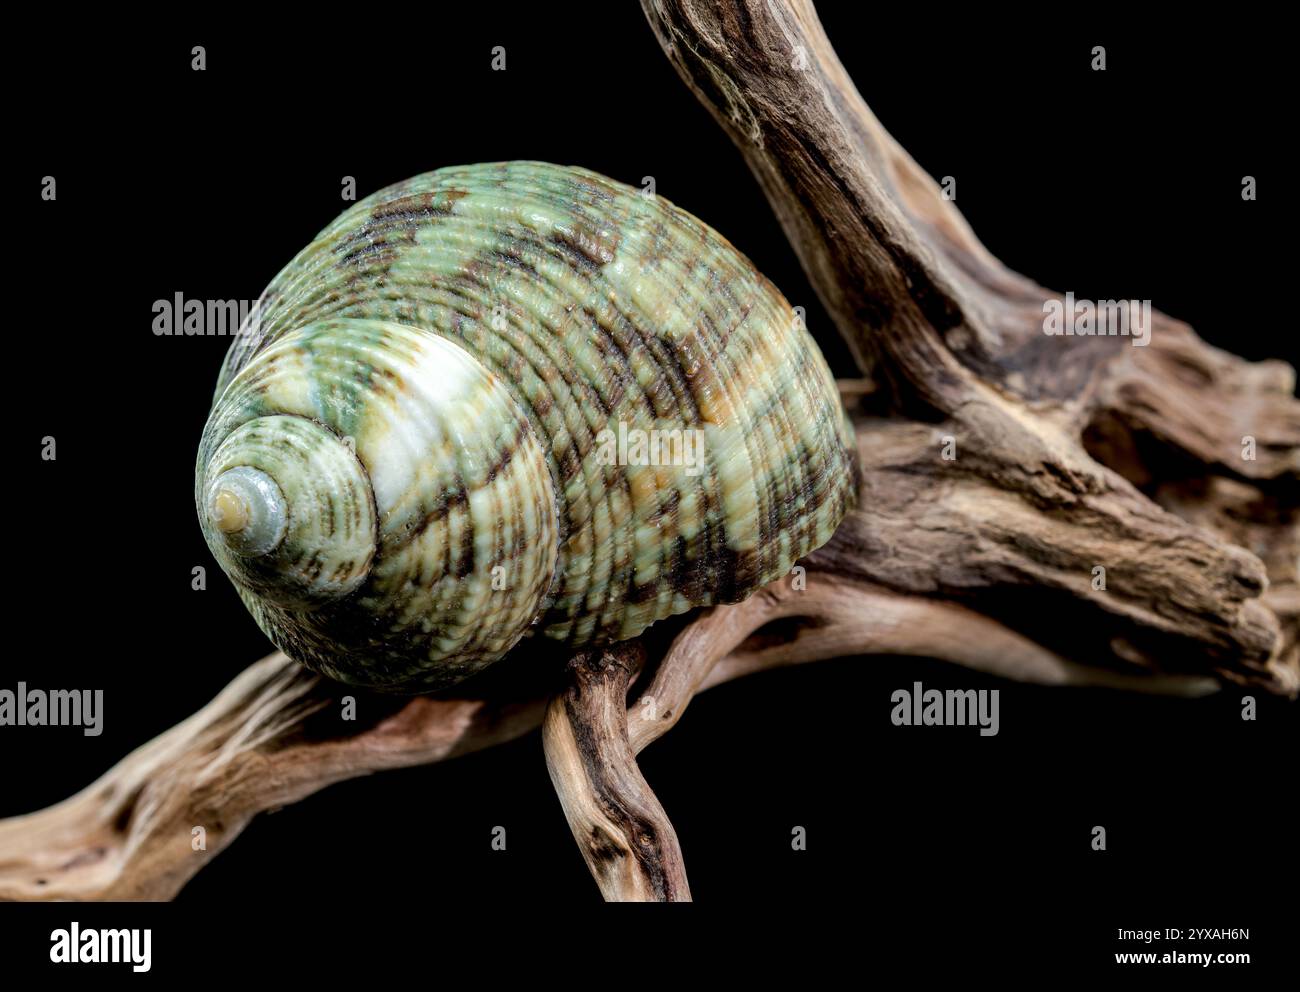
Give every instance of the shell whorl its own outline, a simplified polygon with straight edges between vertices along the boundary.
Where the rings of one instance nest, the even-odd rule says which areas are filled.
[[[196,500],[209,544],[264,631],[289,655],[342,681],[401,691],[425,691],[453,683],[505,654],[531,626],[577,647],[633,637],[654,621],[705,604],[741,600],[828,540],[853,499],[850,434],[826,363],[784,299],[726,240],[683,210],[584,170],[531,162],[448,168],[398,184],[357,204],[332,223],[271,282],[254,322],[229,350],[199,454]],[[699,432],[701,461],[695,465],[610,463],[608,439],[636,431]]]

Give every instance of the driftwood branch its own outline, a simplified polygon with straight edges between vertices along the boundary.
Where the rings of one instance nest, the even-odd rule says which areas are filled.
[[[579,848],[605,898],[614,901],[688,901],[690,896],[678,839],[664,810],[640,772],[629,736],[629,717],[626,705],[628,687],[644,661],[644,649],[638,641],[576,656],[568,665],[569,687],[554,698],[547,709],[542,732],[548,770]]]
[[[101,900],[169,899],[247,826],[253,816],[297,802],[333,783],[380,770],[434,762],[510,740],[537,727],[544,705],[540,699],[517,701],[417,698],[399,701],[371,696],[360,711],[377,710],[383,717],[357,725],[340,721],[341,697],[350,690],[325,681],[278,652],[252,665],[197,714],[135,751],[82,792],[49,809],[0,821],[0,899]],[[204,830],[203,849],[196,849],[194,828]]]
[[[803,591],[786,578],[740,604],[706,610],[681,630],[630,703],[626,697],[643,649],[635,644],[580,656],[569,665],[570,688],[548,698],[362,696],[358,712],[371,715],[356,725],[339,719],[347,689],[309,672],[277,652],[242,673],[202,711],[131,754],[82,792],[49,809],[0,821],[0,900],[168,900],[241,833],[254,816],[300,801],[331,784],[378,771],[436,762],[512,740],[547,722],[543,743],[561,801],[604,894],[611,899],[686,898],[688,891],[672,827],[635,766],[635,755],[675,725],[696,693],[739,677],[773,668],[863,652],[949,658],[999,675],[1043,684],[1090,685],[1194,695],[1214,690],[1214,680],[1192,677],[1153,678],[1094,669],[1066,661],[995,622],[957,605],[897,593],[813,570]],[[774,638],[761,632],[773,620],[799,620],[790,633]],[[204,849],[195,849],[194,827],[204,829]]]
[[[1117,325],[1091,337],[1044,334],[1044,302],[1060,296],[1005,268],[982,246],[953,204],[883,128],[847,77],[808,0],[642,0],[651,26],[679,73],[744,154],[817,290],[862,368],[881,387],[871,398],[877,424],[860,435],[865,474],[863,506],[815,561],[893,589],[958,600],[1083,663],[1134,671],[1173,668],[1294,695],[1300,687],[1297,509],[1300,505],[1300,413],[1293,369],[1280,362],[1249,363],[1206,345],[1184,324],[1154,312],[1148,346],[1135,348]],[[1034,618],[1047,615],[1052,629],[1037,629]],[[1105,588],[1094,588],[1098,567],[1104,569]]]
[[[1155,313],[1146,348],[1120,336],[1060,337],[1043,334],[1043,303],[1056,295],[1004,267],[984,249],[956,209],[874,118],[843,70],[807,0],[642,0],[651,25],[676,69],[743,152],[863,374],[840,390],[855,418],[862,472],[860,502],[829,544],[805,561],[806,583],[789,576],[743,602],[692,616],[663,651],[632,643],[571,658],[559,687],[465,688],[460,698],[366,699],[358,724],[339,720],[343,690],[275,654],[252,666],[201,712],[135,752],[81,793],[50,809],[0,822],[0,899],[158,899],[171,897],[258,814],[299,800],[332,783],[381,769],[433,762],[509,740],[542,725],[547,761],[565,816],[607,899],[689,899],[682,852],[670,820],[637,767],[635,755],[677,723],[696,692],[751,672],[830,657],[881,653],[934,657],[1024,682],[1197,695],[1231,682],[1294,696],[1300,688],[1300,414],[1293,369],[1279,362],[1248,363],[1204,344],[1185,324]],[[195,827],[204,829],[205,849],[195,850]]]

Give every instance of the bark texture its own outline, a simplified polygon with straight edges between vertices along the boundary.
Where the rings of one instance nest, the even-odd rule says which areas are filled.
[[[837,574],[858,576],[896,590],[951,599],[988,614],[1083,663],[1125,670],[1195,672],[1294,696],[1300,686],[1297,508],[1300,502],[1300,413],[1293,369],[1280,362],[1250,363],[1207,345],[1184,324],[1155,312],[1148,346],[1137,347],[1112,324],[1093,337],[1044,334],[1044,302],[1059,295],[1002,266],[979,242],[955,206],[880,125],[850,81],[807,0],[643,0],[651,26],[678,72],[744,154],[821,298],[865,373],[881,386],[868,400],[876,422],[858,434],[865,468],[862,508],[812,560]]]

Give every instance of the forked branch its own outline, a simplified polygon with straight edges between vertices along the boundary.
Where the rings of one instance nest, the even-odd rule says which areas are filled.
[[[1153,312],[1148,345],[1136,348],[1113,312],[1092,336],[1045,334],[1044,304],[1061,296],[1004,267],[982,246],[958,211],[872,114],[843,69],[808,0],[642,0],[650,24],[677,71],[744,154],[823,302],[866,373],[880,386],[872,410],[887,416],[859,435],[866,477],[862,493],[872,519],[856,518],[817,559],[839,574],[860,576],[889,588],[959,600],[1088,665],[1149,670],[1176,668],[1293,695],[1300,689],[1300,538],[1300,413],[1293,369],[1280,362],[1249,363],[1204,344],[1186,325]],[[1050,629],[1034,623],[1047,613]]]

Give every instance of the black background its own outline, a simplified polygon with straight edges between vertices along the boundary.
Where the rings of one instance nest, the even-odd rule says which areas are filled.
[[[400,179],[445,165],[525,157],[585,166],[636,186],[654,175],[659,193],[715,226],[806,311],[835,371],[849,373],[846,355],[742,158],[675,75],[634,3],[586,6],[349,11],[308,28],[204,23],[22,37],[11,87],[20,171],[9,248],[23,261],[8,305],[13,429],[10,434],[9,630],[1,686],[104,688],[105,733],[88,739],[75,728],[0,728],[0,816],[56,803],[198,708],[269,647],[208,555],[193,510],[193,460],[227,338],[156,338],[150,329],[154,299],[253,299],[281,266],[341,209],[340,177],[356,176],[359,198]],[[961,947],[992,974],[1030,953],[1070,973],[1106,966],[1119,928],[1250,927],[1256,973],[1295,930],[1294,705],[1261,697],[1258,722],[1241,721],[1239,690],[1195,702],[1013,685],[929,660],[865,657],[764,674],[708,692],[640,762],[680,836],[699,917],[696,941],[724,959],[767,955],[768,943],[718,946],[703,931],[723,920],[849,934],[835,949],[862,962]],[[1008,16],[854,17],[858,5],[823,3],[822,19],[851,75],[881,121],[931,175],[957,177],[957,203],[994,255],[1043,284],[1087,298],[1145,298],[1243,357],[1297,360],[1289,280],[1282,274],[1279,127],[1292,119],[1280,33],[1266,25],[1184,20],[1150,25],[1096,15],[1016,23]],[[557,935],[602,911],[547,779],[537,735],[474,757],[345,783],[255,823],[168,907],[149,908],[158,960],[182,969],[179,951],[284,939],[294,950],[366,961],[389,926],[423,948],[424,935],[488,919],[497,938],[537,926]],[[920,680],[929,688],[1001,688],[1001,733],[892,727],[890,693]],[[5,913],[12,962],[45,958],[49,925],[94,918],[88,908],[40,916]],[[58,201],[38,201],[42,175],[58,177]],[[39,462],[38,440],[57,437],[58,462]],[[1258,178],[1259,202],[1241,201],[1242,176]],[[209,589],[190,590],[191,567],[209,567]],[[207,71],[190,71],[192,45],[207,46]],[[1092,45],[1107,46],[1108,70],[1090,70]],[[808,851],[790,850],[792,826],[808,828]],[[508,70],[490,71],[492,46],[507,47]],[[1090,850],[1090,829],[1107,827],[1108,851]],[[490,850],[493,826],[507,827],[508,852]]]

